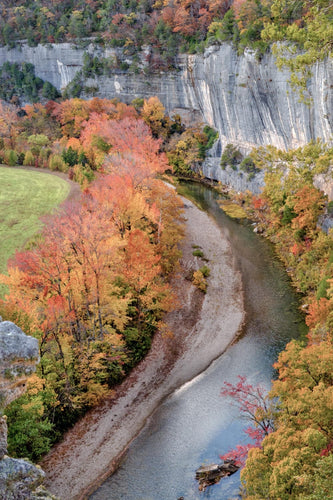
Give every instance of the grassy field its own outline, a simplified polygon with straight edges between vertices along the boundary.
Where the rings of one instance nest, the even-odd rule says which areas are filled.
[[[0,273],[5,271],[8,258],[38,231],[42,227],[39,217],[49,213],[65,199],[69,193],[70,185],[64,180],[56,176],[46,173],[7,167],[0,167]],[[0,284],[0,295],[3,290]]]

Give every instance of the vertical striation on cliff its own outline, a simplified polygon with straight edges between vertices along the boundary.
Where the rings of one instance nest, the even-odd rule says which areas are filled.
[[[325,142],[332,142],[333,120],[333,66],[332,59],[316,65],[313,69],[313,75],[309,83],[309,91],[313,101],[310,106],[299,102],[299,95],[292,91],[288,82],[289,72],[276,69],[274,55],[268,53],[258,61],[254,52],[248,49],[243,55],[238,55],[230,44],[209,47],[204,54],[181,56],[179,62],[179,71],[157,73],[148,75],[142,74],[133,74],[116,70],[111,74],[85,80],[85,85],[97,88],[97,96],[107,98],[117,97],[127,103],[138,97],[149,97],[156,94],[170,113],[179,112],[187,116],[193,116],[217,129],[222,145],[233,142],[245,151],[257,146],[270,144],[283,149],[293,148],[304,145],[312,139],[320,138]],[[44,46],[30,47],[23,45],[16,49],[0,48],[0,65],[7,61],[18,62],[26,61],[34,64],[37,76],[49,81],[59,89],[64,88],[83,66],[84,51],[103,57],[115,57],[114,50],[97,48],[91,44],[84,50],[67,43]],[[118,49],[116,56],[121,58],[121,53]]]

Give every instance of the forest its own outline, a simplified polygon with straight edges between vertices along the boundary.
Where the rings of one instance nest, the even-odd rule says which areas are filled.
[[[41,361],[36,376],[32,378],[27,393],[6,409],[9,426],[9,449],[11,454],[38,460],[81,415],[104,399],[149,350],[152,338],[157,329],[163,335],[171,335],[163,323],[163,314],[173,308],[174,300],[168,281],[178,264],[180,255],[179,244],[182,237],[182,205],[174,190],[167,187],[158,177],[166,171],[189,176],[191,167],[199,166],[217,134],[208,126],[185,129],[178,116],[169,119],[159,99],[153,97],[147,100],[135,100],[133,105],[127,105],[116,100],[96,99],[89,101],[77,99],[27,105],[18,112],[16,105],[0,102],[0,162],[10,166],[34,167],[64,174],[82,188],[81,199],[66,202],[59,213],[44,218],[45,231],[28,240],[24,248],[8,260],[8,273],[0,275],[1,290],[5,290],[5,297],[0,302],[0,315],[39,339]],[[207,268],[196,272],[193,277],[194,284],[205,291]]]
[[[268,51],[274,52],[278,68],[289,68],[291,85],[301,94],[303,100],[307,99],[307,83],[313,64],[328,57],[332,50],[332,35],[333,16],[329,0],[317,0],[310,2],[303,0],[240,0],[156,1],[118,0],[79,2],[37,1],[19,1],[12,7],[0,1],[0,45],[20,50],[21,45],[25,43],[32,47],[42,44],[47,47],[55,43],[66,42],[87,50],[84,54],[82,67],[71,82],[62,91],[63,98],[79,97],[85,95],[94,97],[97,87],[84,85],[85,79],[121,73],[142,74],[147,75],[164,71],[177,71],[180,67],[180,54],[203,53],[206,48],[227,43],[232,45],[239,55],[246,50],[252,50],[259,62]],[[0,69],[0,98],[15,104],[53,100],[60,96],[59,91],[49,82],[42,80],[34,74],[34,68],[30,63],[19,64],[6,62]],[[108,55],[97,54],[99,49],[113,49]],[[91,52],[92,44],[97,51]]]
[[[328,202],[326,196],[313,185],[315,175],[329,171],[332,164],[333,148],[318,141],[301,148],[285,152],[273,147],[254,149],[249,156],[257,169],[265,168],[265,186],[261,195],[237,194],[236,201],[246,208],[248,216],[258,224],[258,231],[273,242],[279,257],[286,267],[294,285],[302,299],[302,309],[305,313],[308,330],[307,339],[290,342],[280,354],[274,366],[278,375],[268,395],[261,387],[254,387],[241,377],[237,385],[225,384],[221,395],[232,397],[240,407],[240,411],[252,425],[245,431],[253,441],[248,446],[240,446],[221,457],[235,459],[240,463],[246,463],[241,475],[247,499],[286,499],[291,498],[314,499],[331,498],[332,484],[332,454],[333,444],[332,421],[333,381],[332,321],[333,315],[333,249],[332,230],[326,231],[322,228],[323,215],[332,215],[332,202]],[[229,147],[229,155],[224,155],[224,162],[233,163],[236,149]]]
[[[177,116],[169,118],[158,98],[136,101],[131,105],[96,98],[90,101],[76,99],[25,106],[19,117],[13,105],[1,104],[2,160],[11,166],[18,163],[64,172],[82,186],[81,201],[68,202],[59,213],[45,218],[45,230],[8,261],[8,273],[0,276],[8,292],[0,304],[0,314],[40,339],[41,362],[36,375],[31,378],[27,393],[7,407],[10,453],[38,460],[80,416],[112,393],[112,389],[148,351],[155,330],[171,336],[163,324],[163,314],[173,307],[174,299],[167,281],[180,257],[178,244],[182,236],[182,209],[177,195],[155,176],[173,168],[176,175],[200,177],[200,163],[217,135],[210,127],[186,129]],[[255,443],[225,456],[243,460],[250,453],[241,476],[249,498],[263,498],[268,490],[271,498],[321,498],[330,490],[332,465],[332,387],[333,244],[331,234],[322,230],[319,223],[321,215],[332,213],[332,204],[313,184],[314,175],[330,171],[333,148],[318,141],[285,153],[273,147],[254,149],[246,159],[231,145],[224,151],[221,167],[246,164],[252,173],[265,169],[265,188],[259,197],[248,193],[233,195],[264,235],[272,240],[301,296],[309,330],[307,342],[291,342],[281,354],[275,366],[278,376],[268,397],[264,395],[251,409],[255,426],[249,432]],[[241,381],[239,387],[225,387],[224,394],[236,397],[245,392],[245,411],[256,389]],[[203,291],[205,274],[194,279]]]
[[[61,96],[57,89],[51,84],[35,76],[34,66],[29,63],[24,63],[20,65],[17,63],[13,63],[5,62],[0,68],[0,99],[19,105],[21,97],[29,102],[37,102],[46,99],[55,99]]]
[[[14,322],[39,339],[41,362],[36,375],[32,377],[27,393],[7,408],[10,453],[36,460],[48,450],[51,444],[89,408],[99,403],[145,354],[149,349],[152,337],[157,328],[163,335],[170,335],[163,326],[162,315],[172,307],[173,298],[167,279],[177,264],[179,257],[178,243],[182,235],[181,204],[175,193],[155,176],[169,168],[165,153],[160,152],[161,140],[153,137],[149,128],[134,107],[115,102],[96,99],[92,101],[68,101],[58,104],[27,106],[25,115],[20,117],[6,105],[2,106],[3,142],[3,155],[9,164],[16,164],[19,156],[23,165],[45,166],[67,172],[81,182],[83,190],[80,200],[68,201],[60,212],[44,219],[45,230],[8,261],[8,274],[0,276],[8,290],[0,306],[2,316]]]

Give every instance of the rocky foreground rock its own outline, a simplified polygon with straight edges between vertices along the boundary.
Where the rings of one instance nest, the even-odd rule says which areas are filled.
[[[36,369],[36,365],[39,360],[38,340],[32,337],[25,335],[23,331],[13,323],[9,321],[2,321],[0,324],[0,411],[2,411],[5,407],[24,393],[27,379]]]
[[[0,500],[22,500],[29,499],[50,500],[55,498],[43,489],[42,484],[45,474],[39,467],[23,459],[11,458],[7,456],[7,427],[6,416],[2,414],[6,406],[25,392],[28,377],[36,370],[36,365],[39,361],[38,340],[32,337],[25,335],[23,331],[13,323],[8,321],[2,321],[0,316]]]

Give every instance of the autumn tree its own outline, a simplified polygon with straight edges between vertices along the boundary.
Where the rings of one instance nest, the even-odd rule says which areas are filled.
[[[246,466],[241,475],[248,498],[262,498],[268,496],[273,499],[302,498],[320,499],[321,488],[317,481],[314,489],[313,477],[320,477],[320,467],[328,468],[331,462],[332,424],[332,407],[333,383],[332,360],[333,352],[331,343],[326,341],[305,348],[293,340],[280,355],[275,367],[279,373],[278,379],[273,384],[271,396],[278,399],[279,410],[275,418],[275,430],[263,440],[261,449],[257,448],[250,451]]]
[[[238,376],[239,380],[237,384],[233,384],[225,381],[224,386],[221,391],[221,397],[232,398],[232,404],[239,408],[240,416],[252,425],[243,431],[253,441],[245,445],[237,445],[235,449],[228,452],[219,457],[223,460],[233,459],[240,466],[244,466],[248,453],[250,449],[260,447],[263,439],[274,430],[274,408],[272,403],[268,397],[267,391],[260,385],[254,386],[248,383],[245,377]]]
[[[320,191],[312,186],[306,185],[297,191],[293,197],[293,209],[296,215],[296,216],[292,221],[292,226],[297,229],[306,231],[306,233],[310,238],[316,228],[318,218],[324,206],[324,196]]]
[[[165,118],[165,108],[157,97],[151,97],[147,100],[144,100],[144,102],[141,113],[142,118],[147,125],[151,128],[152,132],[155,137],[159,137],[163,129],[163,121]]]
[[[66,100],[60,103],[55,103],[53,107],[52,116],[56,118],[61,125],[63,134],[69,137],[79,137],[81,130],[82,123],[88,119],[89,117],[88,105],[87,102],[80,99],[76,98],[74,99]]]
[[[156,178],[156,174],[164,171],[167,166],[166,156],[160,153],[160,141],[153,138],[150,128],[137,116],[135,109],[113,103],[96,100],[92,103],[66,103],[64,109],[50,102],[47,113],[63,127],[64,137],[53,145],[53,158],[62,151],[63,162],[74,163],[84,154],[90,162],[89,152],[101,151],[101,162],[108,157],[95,181],[86,188],[79,202],[65,204],[60,212],[44,219],[45,228],[41,236],[26,250],[18,252],[9,263],[8,274],[1,276],[1,281],[8,286],[8,294],[0,304],[2,316],[13,320],[40,340],[41,361],[37,381],[39,401],[32,394],[28,404],[37,410],[26,413],[29,421],[35,420],[35,429],[40,428],[43,433],[51,426],[50,435],[40,440],[45,446],[71,425],[86,410],[111,394],[110,390],[149,349],[154,333],[163,326],[162,317],[173,305],[173,298],[166,278],[176,266],[180,255],[179,242],[182,236],[181,214],[183,206],[174,191]],[[77,109],[79,119],[75,121],[65,114],[71,109]],[[46,144],[49,139],[32,133],[32,140]],[[27,113],[40,116],[39,110],[32,108]],[[85,168],[83,163],[72,168]]]
[[[165,155],[160,153],[161,140],[154,139],[148,126],[141,119],[134,119],[126,118],[120,121],[110,120],[104,131],[104,137],[111,143],[112,147],[109,155],[105,163],[105,169],[109,171],[119,173],[125,170],[121,168],[121,162],[117,158],[127,158],[133,165],[133,178],[136,177],[138,183],[144,178],[150,177],[153,174],[162,173],[169,167]],[[117,168],[115,170],[115,164],[117,164]]]
[[[4,142],[8,144],[8,146],[12,149],[14,148],[18,130],[17,129],[18,119],[17,114],[14,107],[0,100],[0,138],[2,138]]]
[[[49,102],[44,107],[41,103],[36,103],[32,105],[26,105],[23,109],[23,115],[21,119],[22,127],[28,136],[36,134],[43,134],[54,140],[60,138],[60,125],[52,115],[52,111],[57,103]]]

